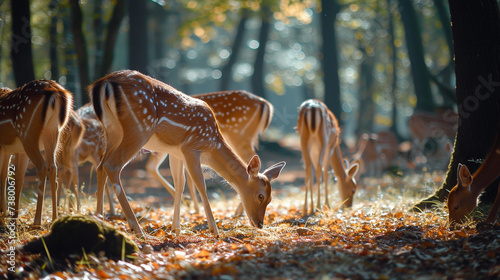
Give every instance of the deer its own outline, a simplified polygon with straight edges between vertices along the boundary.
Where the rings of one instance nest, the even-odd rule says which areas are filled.
[[[35,80],[9,92],[4,93],[0,95],[0,146],[0,153],[3,159],[0,164],[0,170],[6,170],[9,161],[5,159],[15,155],[11,167],[15,168],[15,199],[13,203],[9,203],[8,211],[12,217],[17,217],[24,174],[27,168],[28,158],[33,163],[39,181],[37,203],[33,226],[41,226],[46,180],[48,176],[51,185],[52,199],[52,220],[56,219],[58,215],[57,210],[57,167],[55,157],[55,152],[59,146],[60,132],[66,125],[70,110],[73,105],[73,98],[72,94],[54,81],[46,80]],[[2,177],[1,201],[5,201],[5,184],[6,178]],[[1,203],[5,214],[5,204]]]
[[[84,132],[82,140],[77,149],[78,163],[90,162],[94,168],[97,168],[104,154],[105,149],[104,130],[95,113],[92,104],[88,103],[78,109],[77,112],[81,119],[84,127]],[[114,202],[110,192],[109,188],[105,188],[109,203],[110,211],[110,215],[115,215],[114,208]]]
[[[371,134],[365,133],[361,135],[358,145],[358,151],[351,156],[352,160],[358,160],[360,166],[356,179],[358,179],[361,174],[368,171],[368,174],[372,176],[380,177],[383,169],[387,168],[392,162],[398,153],[399,145],[397,138],[393,132],[389,131],[379,131],[381,132]]]
[[[75,197],[77,211],[80,211],[78,179],[78,148],[84,136],[85,128],[83,125],[81,117],[72,109],[71,110],[65,128],[61,131],[60,138],[61,145],[56,154],[56,160],[58,168],[58,201],[62,195],[63,185],[67,188],[71,189]]]
[[[269,126],[271,122],[274,108],[271,103],[266,100],[251,93],[241,90],[234,90],[192,95],[194,97],[205,101],[212,109],[216,117],[221,132],[227,142],[240,157],[245,162],[249,162],[252,157],[256,154],[256,150],[258,146],[258,138]],[[174,188],[163,178],[159,172],[159,167],[168,155],[164,153],[157,153],[156,156],[150,156],[146,166],[149,173],[159,180],[172,195]],[[193,183],[189,179],[188,184],[194,206],[195,213],[199,212],[198,200],[195,193]],[[241,202],[235,212],[235,216],[241,215],[243,210]]]
[[[310,192],[310,201],[311,207],[310,212],[313,212],[313,187],[312,168],[314,168],[317,187],[317,208],[320,209],[321,205],[320,200],[321,196],[320,183],[322,178],[324,187],[325,197],[325,205],[329,208],[328,191],[327,185],[329,165],[331,166],[337,179],[342,206],[351,207],[353,202],[353,197],[357,188],[354,177],[359,169],[359,163],[354,163],[350,166],[345,166],[342,154],[340,148],[340,135],[341,131],[336,118],[322,101],[311,99],[303,102],[299,108],[299,114],[297,122],[297,131],[299,135],[302,155],[305,167],[306,177],[306,188],[305,201],[303,209],[304,214],[307,215],[308,211],[308,192]]]
[[[97,213],[102,215],[102,198],[106,173],[131,228],[137,234],[143,235],[141,228],[127,200],[120,178],[121,170],[141,148],[156,152],[168,153],[170,165],[175,186],[174,213],[172,229],[176,234],[180,234],[180,204],[185,182],[184,167],[189,177],[193,180],[202,200],[209,230],[213,235],[218,235],[218,231],[208,198],[201,165],[209,166],[225,179],[238,193],[251,225],[262,229],[267,206],[271,201],[271,182],[279,176],[286,163],[281,161],[260,173],[261,163],[260,158],[256,155],[246,164],[232,149],[222,135],[214,113],[207,103],[199,99],[189,96],[162,82],[139,72],[130,70],[122,70],[110,74],[94,82],[89,89],[94,110],[105,131],[106,146],[105,153],[97,169],[98,184],[97,201]]]
[[[412,147],[412,152],[417,162],[426,161],[424,154],[424,147],[428,140],[432,138],[437,140],[436,154],[444,154],[448,159],[451,154],[451,149],[452,145],[450,139],[454,139],[458,125],[458,115],[450,109],[439,113],[415,112],[408,120],[408,128],[413,140]]]
[[[500,145],[500,124],[495,140],[489,153],[484,161],[475,173],[471,175],[469,170],[465,164],[458,164],[457,171],[457,184],[451,190],[448,196],[447,204],[447,208],[449,212],[449,220],[452,224],[465,222],[467,216],[476,208],[478,197],[484,190],[488,186],[496,179],[500,176],[500,157],[499,153]],[[500,206],[500,184],[499,189],[493,205],[485,221],[487,223],[494,223],[497,219],[498,213]]]

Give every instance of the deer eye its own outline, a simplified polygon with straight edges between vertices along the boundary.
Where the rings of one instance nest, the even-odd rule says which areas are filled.
[[[259,194],[258,197],[259,201],[263,201],[264,199],[264,195],[263,194]]]

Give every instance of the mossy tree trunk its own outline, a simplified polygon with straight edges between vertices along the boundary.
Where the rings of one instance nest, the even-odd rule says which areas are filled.
[[[459,124],[453,153],[444,183],[434,195],[420,202],[415,207],[420,209],[431,207],[437,202],[445,201],[451,188],[456,185],[458,163],[466,164],[473,172],[481,165],[476,161],[484,159],[490,150],[497,131],[500,113],[500,18],[498,6],[495,0],[470,1],[466,0],[453,0],[449,2],[454,42],[457,104],[459,113]],[[499,182],[494,182],[486,191],[496,191]],[[490,194],[482,197],[496,197]]]

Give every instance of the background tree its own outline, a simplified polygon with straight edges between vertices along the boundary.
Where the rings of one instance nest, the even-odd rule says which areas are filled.
[[[246,29],[245,25],[249,17],[250,12],[247,8],[243,8],[240,13],[241,14],[239,22],[236,29],[236,33],[231,47],[231,53],[228,60],[224,65],[221,70],[220,89],[221,91],[229,89],[229,82],[231,81],[232,69],[236,62],[242,47],[243,39]]]
[[[100,73],[99,77],[105,76],[107,73],[111,72],[111,68],[114,57],[114,53],[115,45],[118,34],[119,29],[121,25],[125,12],[125,0],[117,0],[115,5],[113,9],[112,16],[108,24],[104,46],[104,50],[102,58]]]
[[[261,12],[261,27],[260,27],[258,40],[259,44],[255,58],[254,63],[254,71],[251,79],[252,81],[252,89],[253,93],[262,97],[266,98],[264,79],[265,72],[264,71],[265,62],[264,58],[266,53],[266,45],[269,38],[270,26],[271,14],[272,16],[271,10],[269,6],[263,5]]]
[[[339,65],[337,36],[335,29],[335,22],[337,14],[340,10],[340,6],[336,0],[321,0],[321,12],[320,16],[321,26],[321,34],[322,42],[321,53],[322,59],[320,59],[323,71],[324,91],[324,102],[333,113],[339,118],[339,122],[342,122],[340,117],[341,111],[340,80],[338,75]]]
[[[147,20],[148,18],[147,1],[141,0],[130,0],[128,4],[130,9],[128,11],[130,28],[129,33],[129,68],[143,73],[147,73],[148,59],[148,53]]]
[[[73,34],[74,42],[74,46],[77,54],[77,58],[79,82],[79,91],[74,92],[75,96],[75,102],[78,107],[89,102],[90,101],[88,96],[86,93],[86,87],[90,84],[89,73],[88,57],[87,50],[87,46],[85,38],[82,27],[83,23],[83,17],[79,2],[78,0],[70,0],[71,12],[71,27]]]
[[[425,208],[433,206],[437,201],[442,202],[447,198],[449,190],[456,184],[458,163],[466,164],[473,173],[480,165],[480,160],[484,159],[489,152],[498,129],[500,102],[500,15],[496,0],[469,1],[465,0],[449,0],[455,55],[456,89],[457,104],[459,115],[459,124],[453,154],[449,166],[445,181],[435,194],[416,205],[417,208]],[[498,180],[488,188],[486,192],[495,192],[498,185]],[[482,198],[493,198],[497,195],[491,194],[483,195]]]
[[[29,0],[11,0],[12,26],[11,51],[11,57],[13,70],[16,83],[18,87],[35,79],[32,51],[31,38],[32,37],[30,20],[31,14],[29,4],[30,6]]]
[[[411,71],[413,83],[417,97],[416,110],[433,112],[435,108],[432,95],[428,70],[424,60],[424,50],[422,42],[421,33],[416,13],[411,0],[399,0],[400,11],[405,33],[406,44],[408,49],[408,55],[411,62]]]

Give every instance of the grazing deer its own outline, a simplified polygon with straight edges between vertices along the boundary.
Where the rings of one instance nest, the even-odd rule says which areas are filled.
[[[71,110],[65,128],[61,131],[60,138],[60,148],[56,153],[56,161],[58,169],[58,185],[59,187],[58,200],[60,199],[63,189],[63,182],[65,187],[71,189],[75,195],[77,211],[80,211],[78,179],[78,152],[77,150],[83,138],[85,128],[82,123],[82,120],[78,114],[73,110]],[[73,200],[69,199],[67,200],[71,201]]]
[[[327,182],[328,180],[328,164],[331,166],[337,179],[340,196],[343,204],[348,207],[352,207],[353,197],[357,187],[353,178],[358,170],[359,165],[356,163],[349,167],[344,165],[340,147],[340,129],[336,118],[323,102],[316,100],[307,100],[302,103],[299,109],[299,114],[297,124],[297,130],[300,137],[301,150],[305,166],[306,176],[306,191],[304,209],[303,207],[304,214],[307,214],[308,207],[307,206],[308,192],[310,192],[311,213],[313,210],[313,189],[312,166],[315,171],[318,194],[317,199],[317,206],[320,210],[321,205],[320,200],[321,195],[320,186],[321,178],[323,178],[324,189],[325,193],[325,205],[329,207]]]
[[[453,187],[448,196],[447,206],[449,213],[449,219],[452,223],[465,221],[465,217],[473,211],[477,205],[477,201],[479,196],[484,190],[488,186],[500,175],[500,128],[497,133],[495,141],[488,155],[477,171],[472,176],[469,170],[465,165],[459,164],[457,168],[458,169],[457,176],[457,185]],[[498,211],[500,207],[500,184],[499,186],[499,190],[493,205],[485,221],[488,223],[493,223],[497,220]]]
[[[358,150],[351,158],[354,160],[359,160],[360,165],[359,172],[356,173],[359,180],[359,175],[366,172],[371,176],[380,177],[383,170],[389,167],[398,152],[398,141],[396,136],[391,131],[380,131],[379,133],[371,134],[364,133],[360,138],[358,145]]]
[[[119,176],[122,169],[143,146],[146,150],[168,153],[175,187],[174,214],[172,228],[177,234],[180,230],[180,204],[185,181],[183,168],[185,167],[189,176],[193,180],[202,200],[210,232],[219,234],[208,200],[201,164],[211,167],[231,184],[240,196],[246,213],[252,226],[262,228],[266,209],[271,199],[271,181],[278,177],[285,163],[281,162],[272,166],[263,172],[259,173],[261,165],[259,156],[254,156],[247,165],[230,147],[223,137],[211,108],[203,101],[187,95],[164,83],[136,71],[122,70],[111,74],[94,82],[89,88],[96,115],[103,125],[106,137],[106,147],[104,156],[98,167],[98,203],[97,212],[102,214],[102,197],[105,180],[104,171],[108,177],[131,227],[137,233],[142,233],[141,229],[125,195]]]
[[[29,83],[15,90],[0,95],[0,143],[0,152],[3,158],[1,170],[7,168],[5,159],[14,154],[15,181],[16,185],[15,192],[15,200],[12,208],[9,200],[9,212],[13,211],[13,216],[17,217],[23,180],[29,158],[35,167],[36,173],[39,179],[37,204],[34,223],[37,227],[41,222],[47,173],[50,181],[52,193],[52,218],[57,219],[57,168],[55,158],[55,152],[58,146],[60,132],[66,124],[73,100],[72,94],[54,81],[38,80]],[[5,177],[2,177],[2,201],[5,201]],[[42,154],[42,149],[45,154],[45,160]]]
[[[450,140],[454,138],[457,130],[458,122],[458,116],[455,112],[448,110],[441,113],[437,113],[415,112],[408,120],[408,125],[409,131],[413,139],[412,148],[412,152],[413,156],[417,162],[425,162],[424,150],[425,146],[429,139],[435,139],[437,142],[435,153],[439,155],[444,153],[444,157],[449,158],[451,154],[451,148],[452,146]]]
[[[216,117],[221,132],[227,142],[240,157],[245,162],[249,162],[252,157],[256,154],[256,149],[258,145],[258,138],[269,126],[271,122],[273,114],[273,107],[271,103],[264,99],[242,90],[235,91],[225,91],[194,95],[193,96],[206,102],[212,109]],[[158,152],[156,156],[150,156],[146,168],[149,172],[161,182],[172,194],[173,188],[159,173],[159,168],[161,164],[166,158],[167,154]],[[198,202],[192,181],[188,181],[188,184],[194,204],[195,212],[199,213]],[[243,210],[241,202],[236,211],[236,215],[241,215]]]

